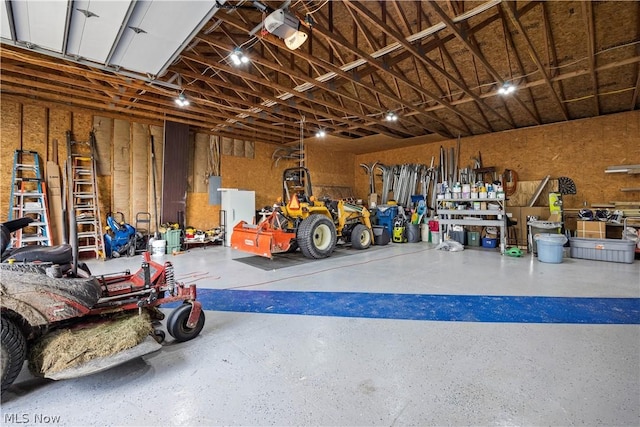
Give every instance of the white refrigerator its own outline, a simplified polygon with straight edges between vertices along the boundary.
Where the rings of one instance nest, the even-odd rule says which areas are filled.
[[[225,246],[231,246],[231,238],[234,226],[241,221],[245,221],[250,224],[255,224],[255,192],[251,191],[228,188],[219,188],[221,195],[221,207],[223,224],[225,227]]]

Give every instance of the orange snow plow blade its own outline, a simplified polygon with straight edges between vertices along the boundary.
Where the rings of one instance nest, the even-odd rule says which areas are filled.
[[[261,256],[271,258],[273,254],[288,251],[291,245],[292,240],[295,239],[295,233],[286,232],[279,229],[273,229],[267,221],[259,225],[248,224],[243,220],[233,228],[233,233],[231,239],[231,248]]]

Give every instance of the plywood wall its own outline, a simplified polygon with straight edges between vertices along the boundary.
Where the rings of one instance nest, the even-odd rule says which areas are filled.
[[[41,165],[45,165],[48,160],[54,160],[54,141],[57,141],[57,165],[63,170],[67,155],[67,145],[66,132],[71,130],[73,134],[88,140],[89,133],[91,129],[92,114],[84,111],[72,111],[59,108],[51,108],[47,105],[25,101],[9,96],[3,96],[0,103],[1,126],[0,139],[0,220],[5,221],[8,217],[10,203],[11,181],[14,153],[17,149],[34,151],[38,153]]]
[[[91,129],[95,130],[98,154],[99,186],[102,212],[121,211],[133,222],[137,211],[150,212],[154,221],[156,203],[159,211],[162,198],[163,126],[136,123],[122,117],[106,117],[86,111],[75,111],[34,103],[30,100],[4,97],[0,101],[0,111],[2,115],[0,188],[1,220],[7,220],[13,153],[18,148],[36,150],[44,161],[53,157],[53,141],[58,140],[58,164],[62,167],[67,156],[65,131],[72,130],[77,140],[87,140]],[[606,166],[625,164],[640,164],[640,112],[630,112],[594,118],[461,139],[461,167],[472,164],[471,157],[481,152],[485,166],[494,166],[500,171],[508,168],[516,171],[522,181],[536,181],[549,174],[554,178],[567,175],[577,183],[578,195],[564,197],[565,207],[581,207],[584,201],[589,204],[613,201],[639,201],[640,193],[621,192],[619,188],[640,187],[640,175],[604,174]],[[361,155],[331,151],[320,146],[305,145],[305,164],[311,172],[314,188],[341,187],[351,189],[357,198],[366,199],[369,187],[368,176],[360,166],[378,161],[387,164],[420,163],[429,164],[432,156],[439,157],[440,144],[426,143],[422,145]],[[283,169],[300,164],[294,160],[280,160],[276,166],[273,156],[276,146],[255,140],[251,156],[235,156],[233,152],[221,156],[222,187],[252,190],[256,191],[256,210],[273,204],[282,193],[281,182]],[[208,173],[209,135],[195,133],[190,151],[190,190],[187,195],[186,224],[204,230],[219,226],[219,206],[209,205],[208,184],[206,178]],[[156,197],[153,197],[153,167],[149,135],[154,137],[155,149]],[[441,144],[446,150],[457,145],[454,139]]]
[[[609,166],[625,164],[640,164],[640,112],[635,111],[587,119],[470,137],[461,139],[460,162],[462,167],[472,164],[471,158],[481,152],[484,166],[495,166],[500,173],[506,168],[516,171],[521,181],[537,181],[550,174],[552,179],[565,176],[575,180],[578,194],[563,197],[564,206],[568,208],[578,208],[584,205],[607,203],[613,201],[640,201],[640,192],[621,192],[621,188],[640,187],[640,175],[605,174],[604,169]],[[361,163],[370,164],[378,160],[384,164],[423,163],[429,165],[433,155],[437,166],[441,144],[447,151],[458,143],[455,139],[436,144],[427,144],[355,156],[354,169]],[[358,197],[365,198],[369,188],[367,174],[355,173],[355,186]]]

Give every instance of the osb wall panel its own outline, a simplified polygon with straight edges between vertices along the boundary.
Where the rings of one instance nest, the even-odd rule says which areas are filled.
[[[256,191],[256,209],[273,205],[277,198],[282,196],[282,174],[286,168],[298,166],[300,162],[292,160],[280,160],[276,166],[272,156],[277,147],[273,145],[256,142],[254,146],[254,159],[226,155],[222,155],[221,162],[222,186],[226,188],[236,188]],[[305,165],[310,171],[314,187],[335,186],[352,187],[354,180],[353,163],[355,156],[347,153],[335,153],[319,147],[305,146]],[[218,214],[216,210],[214,216],[217,226]],[[208,202],[203,199],[203,204]]]
[[[221,159],[221,167],[222,187],[256,191],[256,207],[259,209],[265,206],[270,206],[282,195],[281,186],[282,174],[285,168],[293,166],[291,162],[279,162],[276,167],[272,158],[273,153],[277,146],[256,142],[254,150],[254,159],[222,154]]]
[[[76,141],[88,141],[90,132],[93,130],[93,116],[91,113],[83,111],[72,111],[72,129],[73,135]]]
[[[58,163],[63,173],[65,163],[67,159],[67,146],[66,131],[71,130],[79,141],[87,141],[92,125],[92,117],[89,113],[59,109],[54,109],[25,100],[24,102],[12,101],[1,99],[0,104],[2,117],[1,146],[2,150],[0,177],[0,204],[1,219],[6,220],[8,216],[10,197],[11,178],[13,166],[13,154],[16,149],[32,150],[37,152],[43,165],[49,160],[54,160],[53,149],[53,141],[58,140]]]
[[[0,102],[0,112],[2,116],[2,128],[0,134],[1,155],[0,166],[0,220],[5,221],[8,215],[14,149],[22,148],[36,151],[40,154],[43,165],[47,159],[54,160],[53,141],[57,141],[58,149],[58,164],[63,174],[68,155],[66,132],[72,130],[74,140],[87,143],[91,129],[95,131],[98,166],[98,187],[102,221],[108,211],[119,211],[124,212],[128,221],[134,223],[136,211],[147,211],[154,215],[154,207],[151,153],[149,141],[149,131],[155,137],[157,176],[162,177],[163,127],[144,125],[102,116],[93,116],[90,112],[77,110],[71,111],[30,101],[26,99],[22,102],[2,98]],[[156,183],[156,199],[161,200],[162,191],[161,178]],[[80,144],[73,151],[88,152],[88,145]],[[130,197],[132,188],[136,188],[134,196]],[[155,229],[155,223],[151,226]]]
[[[148,185],[148,194],[150,194],[148,211],[152,216],[152,230],[156,231],[159,225],[160,217],[162,190],[163,162],[163,157],[164,131],[163,127],[157,126],[150,126],[150,134],[153,144],[153,150],[150,144],[151,160],[149,163],[149,170],[148,172],[150,177]],[[153,196],[155,188],[155,199]]]
[[[40,106],[30,105],[24,105],[22,117],[22,149],[36,151],[40,157],[41,164],[46,163],[47,149],[47,116],[46,108]]]
[[[122,212],[127,219],[131,219],[130,201],[131,197],[130,188],[131,171],[130,173],[131,153],[130,145],[131,143],[131,125],[129,121],[123,120],[114,120],[114,126],[112,148],[113,146],[112,156],[113,160],[112,169],[112,190],[111,211],[116,212]]]
[[[148,174],[150,153],[148,142],[149,138],[148,126],[137,123],[132,123],[131,160],[130,168],[131,172],[131,199],[130,203],[131,209],[131,215],[127,217],[131,224],[134,224],[135,217],[138,212],[148,212],[149,200],[149,193],[146,189],[149,178]]]
[[[0,202],[2,207],[0,210],[0,220],[5,222],[8,218],[9,207],[10,201],[11,181],[14,151],[20,148],[21,124],[21,104],[3,100],[0,104],[0,111],[2,119],[2,128],[0,134],[0,143],[1,147],[0,162]]]
[[[194,156],[195,144],[195,139],[196,135],[190,131],[188,136],[187,151],[187,157],[188,162],[187,171],[187,185],[186,189],[187,193],[194,192],[194,166],[195,160]]]
[[[639,192],[620,192],[621,188],[640,187],[640,177],[626,174],[605,174],[604,170],[609,166],[625,164],[640,164],[640,112],[635,111],[613,115],[471,137],[461,139],[460,162],[462,168],[472,163],[471,158],[481,152],[484,166],[495,166],[500,173],[507,168],[516,171],[521,181],[537,181],[550,174],[552,179],[564,176],[574,179],[577,189],[577,195],[566,195],[563,199],[565,208],[581,208],[585,203],[589,205],[614,201],[640,201]],[[440,144],[426,144],[417,146],[360,155],[355,157],[354,170],[361,163],[371,164],[377,160],[389,165],[408,163],[423,163],[428,165],[433,155],[436,159],[435,164],[439,163]],[[355,173],[356,196],[365,199],[369,187],[367,174]],[[456,145],[455,139],[441,143],[447,151]]]
[[[207,174],[209,153],[208,155],[209,147],[209,135],[200,133],[196,133],[195,136],[195,140],[193,158],[193,193],[208,193],[208,185]]]
[[[207,230],[212,229],[220,225],[219,217],[220,213],[220,206],[218,205],[213,206],[208,204],[209,200],[208,193],[188,193],[187,198],[187,202],[186,225],[202,230]]]
[[[96,142],[96,152],[97,171],[99,176],[111,176],[111,145],[113,138],[113,119],[107,117],[95,116],[93,125]]]

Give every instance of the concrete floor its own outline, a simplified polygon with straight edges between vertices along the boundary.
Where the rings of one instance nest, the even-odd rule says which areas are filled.
[[[545,264],[530,256],[512,259],[493,250],[438,251],[429,243],[396,244],[359,251],[344,249],[331,258],[266,271],[233,259],[248,256],[221,246],[192,249],[181,255],[155,257],[173,262],[178,280],[197,283],[206,312],[206,324],[200,336],[189,342],[176,344],[168,337],[161,350],[102,373],[73,380],[52,381],[31,377],[26,367],[2,400],[2,424],[117,425],[137,426],[180,425],[430,425],[594,425],[640,426],[640,261],[628,264],[566,259],[560,264]],[[88,262],[94,274],[139,268],[140,258]]]

